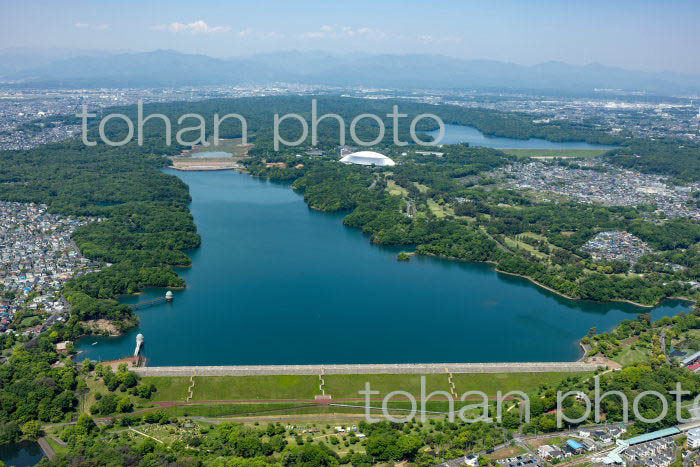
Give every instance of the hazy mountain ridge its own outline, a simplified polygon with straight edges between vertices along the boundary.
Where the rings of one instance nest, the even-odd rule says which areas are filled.
[[[158,50],[150,52],[107,54],[96,51],[78,56],[65,51],[55,60],[47,62],[48,55],[27,54],[24,68],[21,62],[21,52],[2,50],[0,54],[0,80],[30,85],[61,86],[149,87],[191,85],[242,84],[282,82],[346,86],[366,86],[420,88],[486,88],[544,90],[556,90],[566,92],[589,92],[596,88],[639,90],[663,94],[700,92],[700,77],[669,72],[655,73],[632,71],[595,64],[580,66],[553,61],[531,66],[488,60],[466,60],[438,55],[340,54],[291,51],[269,53],[223,59],[193,54],[185,54],[169,50]]]

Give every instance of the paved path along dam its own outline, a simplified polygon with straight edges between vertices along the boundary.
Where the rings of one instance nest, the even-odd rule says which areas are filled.
[[[580,362],[527,362],[523,363],[438,363],[416,364],[353,364],[331,365],[270,365],[248,366],[183,366],[161,367],[137,367],[132,370],[141,376],[238,376],[271,375],[368,374],[425,374],[448,373],[516,373],[593,371],[603,366],[599,364]]]

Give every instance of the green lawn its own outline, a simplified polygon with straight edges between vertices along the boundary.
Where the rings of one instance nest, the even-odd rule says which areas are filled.
[[[382,398],[390,392],[399,390],[408,392],[417,397],[421,395],[421,375],[407,374],[388,374],[378,375],[325,375],[325,393],[332,395],[333,399],[346,398],[364,398],[357,392],[364,389],[366,381],[370,383],[371,390],[379,390],[380,394],[371,396]],[[449,392],[448,377],[446,373],[424,375],[426,379],[426,390],[428,394],[433,391],[440,390]]]
[[[69,448],[66,446],[62,446],[49,436],[46,436],[46,439],[49,445],[52,447],[56,454],[63,454],[68,452]]]
[[[406,189],[396,184],[395,181],[391,179],[387,181],[387,186],[386,190],[392,195],[397,196],[406,196],[408,193]]]
[[[162,410],[172,416],[195,416],[214,417],[232,415],[237,415],[241,416],[245,415],[264,414],[279,414],[294,413],[297,409],[294,408],[299,406],[295,404],[286,403],[284,404],[218,404],[196,405],[190,405],[171,407]]]
[[[431,199],[427,199],[427,204],[429,209],[437,218],[441,218],[445,217],[445,213],[443,207]]]
[[[502,152],[522,158],[531,157],[552,157],[575,158],[594,158],[600,156],[610,150],[607,149],[501,149]]]
[[[417,182],[413,182],[414,184],[418,189],[421,193],[425,193],[431,188],[428,186]]]
[[[193,393],[193,400],[247,400],[270,399],[313,399],[315,395],[320,394],[319,387],[319,378],[315,376],[285,375],[264,375],[262,376],[217,376],[195,377],[195,385]]]
[[[176,377],[167,376],[163,377],[143,377],[141,381],[145,384],[154,384],[158,390],[152,395],[152,400],[157,401],[185,401],[188,393],[187,390],[190,384],[189,377],[181,376]]]
[[[532,232],[523,232],[520,236],[532,238],[542,241],[546,243],[551,246],[547,240],[547,238],[543,235]]]
[[[193,404],[160,409],[172,416],[195,416],[214,417],[237,416],[270,416],[274,415],[333,414],[363,414],[367,412],[360,401],[348,403],[359,407],[341,407],[335,406],[313,405],[304,402],[294,403],[251,403]],[[411,402],[405,401],[388,402],[388,410],[398,417],[406,416],[407,412],[402,410],[411,409]],[[426,405],[426,410],[447,413],[449,406],[446,401],[429,401]],[[371,405],[379,410],[372,410],[371,414],[376,417],[381,417],[381,402],[375,400]],[[480,415],[480,409],[466,410],[466,416],[475,418]],[[471,401],[466,403],[459,402],[455,404],[455,410],[459,410],[462,406],[475,403]],[[437,414],[428,414],[429,417]],[[395,411],[391,409],[404,409]],[[420,405],[416,408],[420,410]]]
[[[649,349],[638,347],[632,350],[632,346],[628,346],[623,348],[621,352],[616,356],[612,360],[624,366],[630,365],[639,362],[646,360],[652,355]]]
[[[536,248],[524,242],[518,240],[511,237],[505,237],[505,246],[512,249],[517,249],[517,248],[528,251],[535,256],[539,258],[544,259],[550,256],[540,251]]]
[[[536,373],[489,373],[467,374],[453,374],[453,378],[457,392],[459,396],[468,391],[479,391],[483,392],[489,396],[496,396],[498,389],[504,394],[510,391],[522,391],[526,393],[535,390],[542,384],[552,384],[563,380],[570,376],[580,376],[582,380],[593,374],[591,372],[541,372]]]
[[[211,152],[217,152],[217,151],[230,153],[235,157],[239,157],[245,154],[249,148],[240,146],[241,142],[241,138],[229,139],[219,139],[219,145],[214,146],[213,141],[213,137],[209,137],[208,143],[211,145],[206,147],[199,145],[194,147],[192,152],[196,154],[205,155],[202,153]]]
[[[258,400],[279,399],[311,399],[320,394],[318,376],[282,375],[258,376],[196,376],[192,401]],[[552,384],[571,376],[579,376],[583,379],[590,376],[590,372],[553,372],[549,373],[495,373],[453,374],[458,396],[470,390],[478,390],[494,397],[499,389],[504,393],[514,390],[527,392],[537,389],[540,384]],[[357,392],[365,388],[365,383],[369,381],[371,389],[381,391],[376,397],[382,398],[390,392],[399,390],[408,392],[418,398],[421,390],[421,375],[407,374],[379,374],[367,375],[325,375],[325,392],[335,399],[354,398],[364,398]],[[187,397],[187,389],[190,383],[188,377],[145,377],[141,380],[147,384],[153,383],[158,389],[153,395],[153,401],[185,401]],[[449,392],[448,374],[426,374],[426,393],[439,390]]]

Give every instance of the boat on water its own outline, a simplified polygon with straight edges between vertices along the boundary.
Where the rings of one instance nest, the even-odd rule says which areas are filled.
[[[93,346],[98,344],[98,342],[93,342],[91,345]]]

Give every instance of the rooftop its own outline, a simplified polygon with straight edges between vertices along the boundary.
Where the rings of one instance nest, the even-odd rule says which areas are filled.
[[[662,438],[680,433],[680,429],[673,427],[641,435],[625,440],[623,442],[629,445],[633,445]]]
[[[384,155],[373,151],[361,151],[349,154],[341,158],[340,161],[347,164],[371,165],[382,166],[394,166],[396,162]]]

